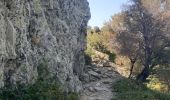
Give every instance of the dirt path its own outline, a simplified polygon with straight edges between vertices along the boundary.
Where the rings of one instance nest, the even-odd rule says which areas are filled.
[[[106,67],[91,67],[91,68],[89,67],[87,72],[88,74],[88,79],[89,81],[84,83],[84,89],[81,95],[81,99],[79,100],[110,100],[115,97],[115,93],[112,92],[112,84],[117,81],[117,80],[121,78],[121,77],[117,72],[112,69],[114,68]]]

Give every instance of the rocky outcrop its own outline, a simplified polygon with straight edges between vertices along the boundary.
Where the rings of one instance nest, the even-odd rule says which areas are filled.
[[[48,65],[48,69],[50,72],[50,77],[62,83],[66,88],[66,90],[79,91],[81,90],[82,86],[79,78],[83,72],[84,62],[83,50],[86,48],[85,43],[86,31],[87,23],[90,17],[90,13],[87,0],[0,0],[0,65],[0,88],[8,85],[13,86],[20,84],[30,84],[35,82],[38,76],[38,72],[37,67],[41,65],[46,62]]]

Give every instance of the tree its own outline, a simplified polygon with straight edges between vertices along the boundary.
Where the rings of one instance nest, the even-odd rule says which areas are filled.
[[[166,22],[169,17],[167,17],[165,16],[166,10],[165,6],[162,4],[167,2],[162,2],[162,0],[154,0],[154,2],[151,2],[151,0],[132,0],[133,3],[126,8],[124,12],[126,15],[125,20],[124,18],[126,30],[129,33],[134,34],[138,34],[138,35],[142,41],[141,46],[142,55],[140,55],[140,59],[144,66],[144,68],[140,74],[138,75],[137,79],[141,81],[145,81],[148,76],[150,75],[150,70],[156,65],[153,65],[154,59],[157,58],[157,53],[158,53],[167,46],[168,41],[169,41],[167,37],[166,36],[167,33],[166,28],[167,23]],[[135,45],[139,44],[138,42],[136,43],[133,44]],[[126,48],[131,48],[130,46]],[[132,49],[130,50],[133,51]]]
[[[140,38],[140,36],[136,36],[139,34],[133,34],[125,31],[123,32],[122,32],[118,34],[117,35],[116,39],[119,44],[120,44],[119,53],[120,54],[124,56],[127,56],[130,60],[131,65],[130,68],[130,72],[129,77],[130,79],[133,71],[134,65],[138,59],[141,54],[141,47],[142,43],[141,45],[142,42]]]
[[[106,24],[111,27],[108,28],[112,28],[109,30],[113,30],[116,34],[116,35],[112,41],[114,41],[114,48],[117,48],[117,54],[122,55],[120,56],[125,56],[129,58],[131,64],[130,69],[129,79],[130,78],[131,78],[132,73],[134,66],[134,65],[138,59],[139,56],[141,51],[140,52],[141,48],[140,47],[142,42],[141,41],[143,40],[141,40],[139,35],[138,34],[134,34],[127,30],[127,28],[125,24],[126,20],[125,20],[127,16],[126,17],[126,13],[122,13],[124,12],[120,13],[119,13],[113,16],[112,15],[112,20]]]
[[[96,27],[95,25],[94,30],[95,33],[99,33],[100,31],[100,29],[97,25]]]
[[[90,27],[87,31],[87,46],[86,53],[90,55],[93,55],[93,50],[97,50],[102,52],[105,51],[106,47],[107,48],[105,44],[103,43],[105,43],[104,40],[105,40],[102,33],[101,32],[99,28],[100,27],[96,27],[96,29],[91,29]]]
[[[102,32],[105,36],[107,41],[106,41],[108,44],[108,49],[112,52],[117,53],[115,54],[119,54],[119,52],[118,52],[120,47],[119,46],[119,45],[116,40],[116,37],[119,32],[125,30],[124,24],[124,20],[125,14],[123,13],[117,13],[119,14],[114,14],[116,15],[112,16],[110,21],[104,23],[103,27],[101,29]]]

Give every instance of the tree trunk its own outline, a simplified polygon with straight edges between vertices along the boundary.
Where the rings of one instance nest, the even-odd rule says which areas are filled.
[[[135,62],[136,61],[131,61],[131,64],[130,73],[128,77],[128,78],[132,78],[131,77],[133,70]]]
[[[148,77],[150,73],[149,68],[147,67],[145,67],[142,71],[137,77],[137,81],[138,80],[143,82],[146,81],[146,80]]]
[[[147,81],[145,80],[149,77],[150,73],[150,68],[152,61],[151,54],[152,56],[152,51],[150,47],[149,48],[149,43],[146,42],[147,45],[145,51],[145,57],[144,68],[141,73],[137,76],[137,80],[142,81],[142,82]],[[147,38],[146,40],[148,40]]]

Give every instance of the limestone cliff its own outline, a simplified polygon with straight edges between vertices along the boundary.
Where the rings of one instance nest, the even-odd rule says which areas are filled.
[[[86,41],[85,40],[87,23],[90,17],[90,12],[87,0],[0,0],[0,65],[0,88],[7,85],[26,84],[30,84],[35,82],[38,76],[37,68],[41,63],[48,62],[48,69],[50,72],[50,77],[60,82],[68,89],[73,91],[77,91],[81,90],[81,82],[78,80],[83,72],[84,64],[84,60],[83,51],[85,48]]]

